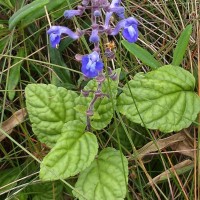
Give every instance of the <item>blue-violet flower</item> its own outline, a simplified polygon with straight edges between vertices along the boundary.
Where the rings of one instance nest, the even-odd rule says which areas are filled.
[[[132,43],[137,41],[139,33],[138,32],[138,24],[137,20],[133,17],[128,17],[130,18],[124,19],[119,22],[118,23],[115,28],[110,34],[111,35],[117,35],[119,33],[120,29],[123,29],[123,32],[122,33],[124,37],[128,42]]]
[[[124,7],[120,6],[116,6],[118,7],[112,7],[108,10],[110,10],[110,12],[114,12],[115,13],[122,19],[124,18],[124,14],[125,10]]]
[[[99,42],[100,38],[99,40],[98,31],[98,27],[94,29],[93,28],[91,35],[89,39],[90,42],[94,43]]]
[[[121,2],[121,0],[112,0],[111,5],[114,6],[119,6]]]
[[[92,52],[92,53],[88,55],[84,55],[82,58],[82,66],[81,70],[84,75],[89,78],[93,78],[96,77],[103,68],[103,64],[98,53],[95,51]]]
[[[97,9],[97,10],[94,11],[94,16],[96,17],[100,17],[101,15],[101,11]]]
[[[61,34],[66,34],[73,39],[78,39],[79,37],[79,36],[68,28],[63,26],[52,26],[47,32],[50,36],[50,43],[53,48],[55,48],[60,42],[61,38]]]
[[[125,10],[124,7],[120,6],[121,0],[112,0],[111,4],[110,5],[110,9],[109,7],[110,12],[115,12],[119,17],[123,19],[124,18],[124,14]]]
[[[89,4],[89,0],[83,0],[82,3],[83,6],[87,6]]]
[[[64,13],[64,17],[68,18],[69,19],[77,15],[80,15],[82,12],[79,10],[66,10]]]
[[[121,0],[112,0],[112,1],[109,7],[108,8],[108,12],[106,12],[105,24],[104,26],[107,30],[109,23],[110,19],[113,13],[115,13],[122,19],[126,18],[124,16],[125,9],[123,8],[125,7],[120,6]]]

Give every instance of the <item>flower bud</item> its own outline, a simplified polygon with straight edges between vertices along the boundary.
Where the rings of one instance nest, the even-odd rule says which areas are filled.
[[[95,43],[99,42],[100,38],[99,40],[98,29],[94,29],[93,28],[92,33],[89,39],[89,40],[91,43]]]
[[[99,97],[103,97],[101,96],[103,95],[101,91],[96,91],[95,94],[95,96],[99,98]]]
[[[115,57],[115,53],[108,48],[106,48],[105,52],[105,56],[110,59],[114,59]]]
[[[64,17],[68,18],[69,19],[77,15],[80,15],[81,13],[81,11],[79,10],[66,10],[64,13]]]
[[[83,6],[87,6],[89,4],[89,0],[83,0],[82,3]]]
[[[108,75],[111,75],[112,74],[112,70],[109,66],[108,68]]]
[[[93,14],[94,14],[95,17],[100,17],[101,15],[101,14],[100,10],[95,10]]]
[[[90,92],[85,90],[81,90],[81,94],[85,97],[88,97]]]
[[[113,81],[117,80],[118,76],[115,72],[114,75],[113,73],[110,77]]]
[[[100,83],[104,82],[105,78],[104,74],[100,73],[102,74],[100,74],[96,77],[96,81]]]
[[[76,60],[80,62],[82,59],[83,55],[79,54],[76,54],[75,57]]]

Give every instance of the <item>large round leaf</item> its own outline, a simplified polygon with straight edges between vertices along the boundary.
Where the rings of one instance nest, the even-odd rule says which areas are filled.
[[[78,95],[74,92],[61,87],[57,87],[53,85],[37,84],[30,84],[25,88],[26,102],[27,108],[31,122],[33,123],[32,126],[34,132],[38,137],[40,141],[46,144],[52,148],[60,136],[61,130],[64,124],[65,123],[75,119],[75,112],[74,108],[75,104],[75,99]]]
[[[54,147],[53,147],[49,153],[43,160],[41,164],[40,175],[40,179],[44,181],[49,180],[57,180],[61,178],[64,179],[77,174],[89,166],[94,159],[97,153],[98,149],[98,145],[97,140],[95,135],[89,132],[85,132],[85,125],[76,119],[75,121],[71,121],[65,124],[63,127],[61,135]]]
[[[97,159],[95,159],[91,165],[81,173],[75,186],[75,190],[73,192],[76,197],[80,200],[120,200],[125,199],[128,176],[128,162],[126,158],[118,151],[112,148],[106,148],[100,153]]]
[[[200,110],[200,100],[198,96],[194,93],[195,81],[194,77],[187,71],[179,67],[175,66],[167,65],[146,74],[139,74],[132,80],[123,88],[123,93],[119,96],[118,101],[118,105],[119,111],[132,121],[138,123],[151,129],[158,129],[164,132],[178,131],[189,126],[196,118]]]

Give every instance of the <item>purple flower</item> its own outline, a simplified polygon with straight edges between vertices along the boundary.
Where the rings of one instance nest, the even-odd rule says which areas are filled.
[[[114,6],[119,6],[121,2],[121,0],[112,0],[111,5]]]
[[[85,10],[85,7],[83,6],[78,6],[78,9],[76,10],[66,10],[64,13],[64,17],[68,18],[69,19],[73,17],[78,15],[82,15]]]
[[[83,6],[87,6],[89,4],[89,0],[83,0],[82,3]]]
[[[114,6],[116,7],[112,7],[108,10],[111,12],[112,12],[116,13],[122,20],[124,18],[124,14],[125,10],[124,7],[120,6]]]
[[[123,32],[122,33],[124,37],[128,42],[132,43],[137,41],[139,33],[138,32],[138,24],[137,20],[133,17],[129,17],[129,18],[122,20],[119,22],[118,23],[115,28],[110,34],[111,35],[117,35],[119,33],[120,29],[123,29]]]
[[[125,11],[124,7],[120,6],[121,0],[112,0],[112,1],[109,7],[108,8],[106,15],[105,23],[104,27],[107,29],[108,28],[110,19],[113,13],[115,13],[122,19],[126,18],[124,16],[124,11]]]
[[[93,43],[99,42],[98,29],[98,28],[94,29],[92,31],[91,37],[90,35],[89,41]]]
[[[111,12],[106,12],[105,22],[104,27],[106,30],[109,26],[110,19],[113,13]]]
[[[112,1],[109,9],[111,13],[112,12],[116,13],[119,17],[123,19],[124,17],[124,11],[125,11],[124,7],[120,6],[121,0],[112,0]]]
[[[95,17],[100,17],[101,15],[101,11],[97,9],[98,10],[95,10],[93,14],[94,14]]]
[[[61,34],[66,34],[73,39],[78,39],[79,37],[79,36],[68,28],[67,27],[59,26],[52,26],[47,32],[50,36],[50,43],[53,48],[55,48],[60,42],[61,38]]]
[[[64,13],[64,17],[68,18],[69,19],[77,15],[81,15],[82,11],[81,13],[81,10],[66,10]]]
[[[95,51],[94,50],[91,54],[85,55],[82,57],[82,66],[81,70],[84,75],[89,78],[92,78],[97,76],[99,72],[103,69],[103,64],[99,57],[99,54]]]

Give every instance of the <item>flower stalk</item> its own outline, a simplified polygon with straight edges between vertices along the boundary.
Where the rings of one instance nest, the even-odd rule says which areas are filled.
[[[100,48],[100,38],[102,34],[116,36],[122,29],[122,34],[128,42],[135,42],[138,38],[138,24],[137,20],[133,17],[125,18],[125,11],[124,7],[120,5],[122,0],[112,0],[111,3],[107,0],[82,0],[81,5],[77,6],[77,9],[73,10],[65,10],[64,15],[68,20],[76,16],[82,16],[86,9],[89,9],[91,13],[91,27],[86,30],[78,30],[75,32],[66,27],[60,26],[52,26],[47,32],[50,36],[50,43],[53,48],[58,46],[62,38],[62,34],[66,34],[71,38],[75,40],[79,38],[85,34],[89,34],[89,42],[93,44],[94,46],[91,53],[84,55],[76,54],[75,58],[82,63],[81,70],[85,78],[95,78],[97,82],[97,87],[96,91],[82,91],[83,96],[88,96],[91,92],[94,94],[86,112],[87,124],[87,130],[91,132],[91,118],[94,114],[94,107],[95,103],[98,99],[107,96],[108,98],[110,97],[102,92],[102,85],[105,80],[105,76],[103,72],[104,63],[102,62]],[[110,46],[105,49],[105,56],[111,59],[114,59],[115,53]],[[120,20],[118,21],[117,25],[113,27],[110,22],[113,14],[116,14]],[[108,75],[114,82],[117,78],[117,76],[109,67],[108,69]],[[105,13],[104,20],[100,22],[103,18],[102,13],[106,12]],[[104,10],[104,12],[101,11]]]

